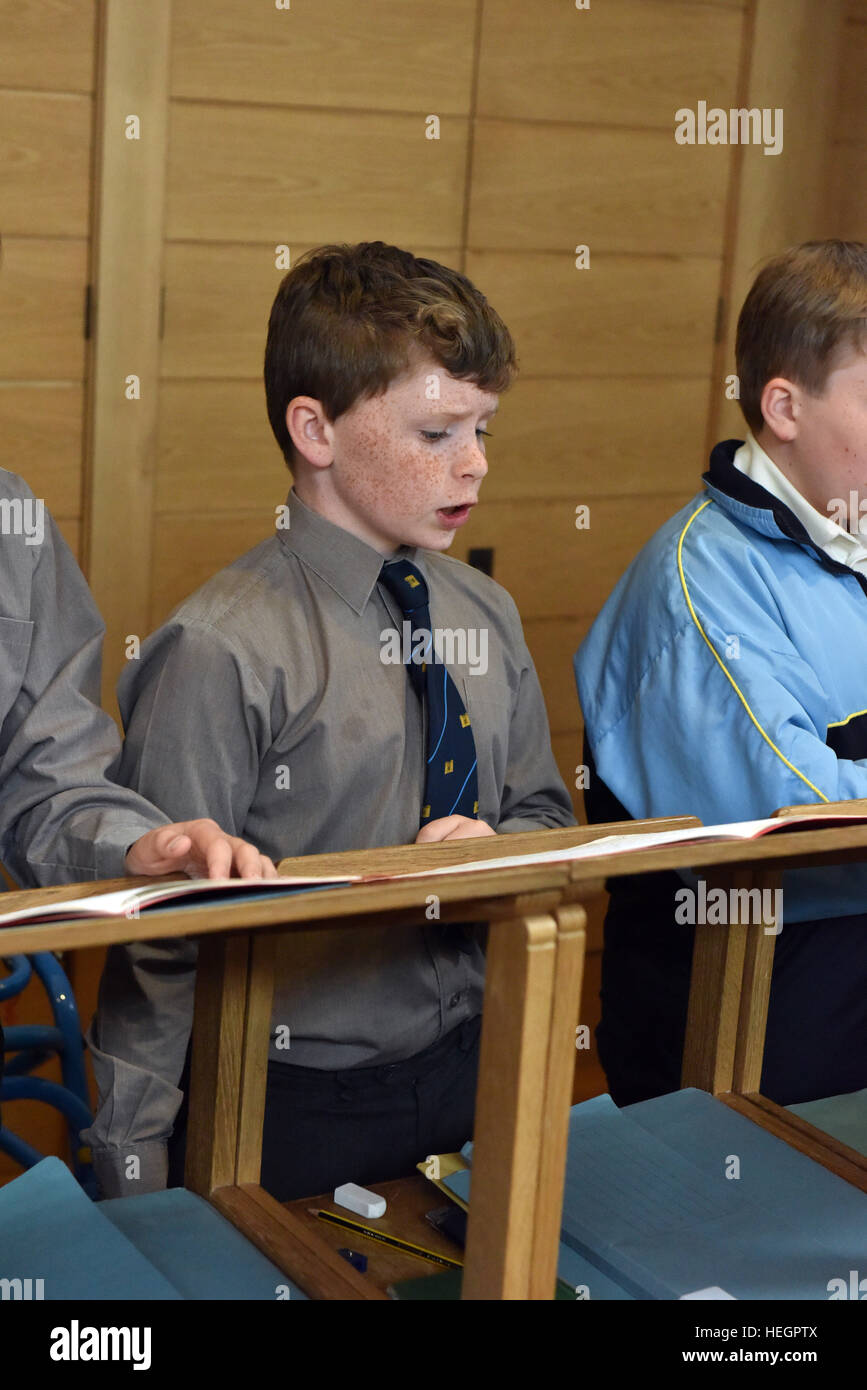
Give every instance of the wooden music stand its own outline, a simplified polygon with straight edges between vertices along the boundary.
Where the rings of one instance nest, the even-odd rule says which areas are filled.
[[[776,935],[761,925],[731,926],[724,932],[717,926],[697,926],[682,1079],[682,1085],[704,1088],[757,1124],[861,1189],[867,1192],[867,1157],[762,1095],[760,1088],[772,968]],[[726,869],[713,874],[714,887],[773,889],[781,887],[782,866],[760,866]],[[798,805],[780,808],[774,816],[804,815],[818,818],[858,814],[867,816],[867,799],[842,802]],[[841,828],[841,849],[851,842],[852,829]]]
[[[599,893],[606,877],[700,867],[724,884],[775,886],[783,868],[867,859],[867,825],[781,833],[758,840],[668,846],[619,856],[599,854],[584,860],[496,870],[497,857],[560,848],[609,832],[634,833],[700,825],[694,818],[543,831],[478,840],[303,859],[304,873],[418,868],[490,857],[492,874],[445,876],[329,890],[290,898],[162,912],[139,922],[114,918],[0,929],[0,955],[180,936],[200,937],[186,1183],[208,1199],[303,1289],[315,1297],[376,1299],[386,1296],[258,1185],[276,935],[338,927],[349,931],[375,920],[396,930],[421,918],[428,893],[438,894],[442,922],[469,920],[490,922],[473,1171],[473,1195],[464,1272],[463,1298],[551,1299],[555,1278],[584,941],[584,902]],[[683,1083],[702,1087],[867,1191],[867,1159],[763,1098],[758,1090],[774,937],[759,927],[698,929]],[[88,884],[7,895],[7,908],[87,894],[105,885]]]

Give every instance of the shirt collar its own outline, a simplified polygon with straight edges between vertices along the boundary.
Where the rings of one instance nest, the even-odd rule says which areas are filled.
[[[752,434],[748,433],[746,441],[735,453],[731,462],[743,473],[780,500],[803,525],[811,540],[833,560],[852,568],[864,569],[867,558],[867,550],[861,538],[851,533],[813,507],[795,487],[758,443]]]
[[[377,583],[383,564],[390,559],[404,559],[419,564],[417,548],[401,547],[394,556],[386,557],[355,535],[330,521],[301,501],[293,488],[287,496],[288,526],[277,530],[277,535],[284,548],[294,553],[304,565],[320,577],[359,615],[363,612]]]

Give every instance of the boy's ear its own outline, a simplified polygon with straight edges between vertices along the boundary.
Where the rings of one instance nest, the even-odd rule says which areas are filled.
[[[797,436],[802,390],[797,384],[785,378],[776,377],[771,379],[765,384],[760,401],[760,405],[765,424],[780,442],[789,442]]]
[[[286,427],[298,454],[315,468],[324,468],[330,466],[333,460],[333,431],[320,402],[314,398],[302,396],[292,398],[286,410]]]

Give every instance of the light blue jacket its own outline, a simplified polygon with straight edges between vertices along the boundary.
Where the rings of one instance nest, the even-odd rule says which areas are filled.
[[[731,463],[740,441],[729,440],[713,449],[705,490],[666,523],[637,556],[612,593],[575,658],[576,678],[596,773],[633,818],[693,813],[709,824],[769,816],[780,806],[867,797],[867,581],[817,548],[793,513]],[[789,922],[867,911],[867,865],[786,875],[784,911]]]

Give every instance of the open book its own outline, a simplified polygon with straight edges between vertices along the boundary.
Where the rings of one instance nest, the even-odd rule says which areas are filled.
[[[798,815],[650,833],[604,835],[574,846],[399,872],[308,876],[282,875],[277,879],[190,879],[165,882],[69,899],[57,899],[0,915],[0,926],[104,917],[137,917],[145,912],[225,903],[237,900],[261,901],[289,894],[352,885],[381,883],[458,874],[476,874],[518,867],[574,861],[669,846],[756,839],[769,834],[792,830],[825,829],[850,824],[867,824],[867,816],[860,814]]]

